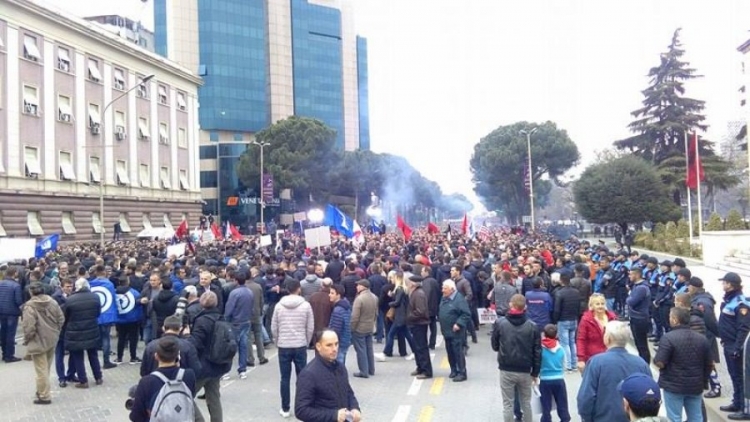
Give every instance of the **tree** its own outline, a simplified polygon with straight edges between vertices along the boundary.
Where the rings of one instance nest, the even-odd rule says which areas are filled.
[[[525,188],[524,165],[527,161],[527,137],[519,132],[537,126],[537,131],[531,136],[532,176],[536,206],[545,206],[553,182],[557,183],[557,179],[578,162],[580,155],[576,145],[571,140],[565,130],[558,129],[555,123],[548,121],[542,124],[534,124],[527,122],[521,122],[499,127],[483,138],[475,145],[470,165],[475,185],[474,190],[487,208],[501,211],[513,222],[519,222],[521,216],[529,212],[529,196]]]
[[[694,131],[703,132],[707,129],[704,114],[705,102],[685,96],[685,83],[690,80],[701,77],[683,58],[685,52],[679,39],[679,27],[674,33],[667,51],[661,55],[659,65],[649,70],[650,85],[642,92],[644,96],[643,106],[631,113],[635,120],[628,125],[634,136],[614,142],[616,147],[630,152],[651,162],[659,167],[659,173],[663,182],[671,187],[673,200],[679,205],[685,186],[686,160],[685,133]],[[714,189],[725,189],[737,183],[736,179],[727,174],[731,165],[714,153],[713,142],[700,137],[699,148],[706,178],[707,193]]]
[[[625,232],[629,224],[641,224],[645,222],[663,222],[674,221],[680,218],[681,211],[670,199],[666,187],[662,184],[654,166],[644,160],[632,155],[628,155],[609,162],[591,165],[583,173],[573,188],[576,206],[582,216],[590,222],[598,224],[617,223]]]
[[[280,121],[257,133],[256,141],[269,143],[264,148],[264,172],[273,174],[275,186],[282,188],[290,188],[294,190],[297,197],[320,196],[327,183],[329,169],[340,160],[335,146],[336,132],[317,119],[293,116]],[[259,186],[259,164],[260,148],[249,148],[241,157],[237,169],[241,182],[247,186]]]

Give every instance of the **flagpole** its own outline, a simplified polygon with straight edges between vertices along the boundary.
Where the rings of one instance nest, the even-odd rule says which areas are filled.
[[[686,184],[687,198],[687,211],[689,223],[689,241],[692,246],[693,237],[694,233],[693,232],[692,206],[691,199],[691,190],[690,186]],[[689,152],[688,133],[687,131],[684,132],[685,150],[686,161],[687,169],[688,174],[690,170],[689,167]]]
[[[697,185],[697,196],[698,218],[698,238],[700,239],[703,225],[702,220],[701,190],[700,165],[698,135],[695,131],[695,166]]]

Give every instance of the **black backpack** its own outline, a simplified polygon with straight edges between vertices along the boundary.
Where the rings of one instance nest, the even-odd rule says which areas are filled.
[[[215,322],[209,353],[207,358],[209,362],[216,364],[231,364],[232,361],[238,350],[238,346],[234,332],[231,324],[225,321],[222,316]]]

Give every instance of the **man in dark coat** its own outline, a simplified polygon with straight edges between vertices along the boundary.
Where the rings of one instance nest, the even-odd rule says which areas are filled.
[[[693,311],[702,316],[705,327],[705,335],[711,347],[711,355],[715,364],[720,363],[720,356],[717,339],[719,334],[717,321],[715,311],[716,302],[712,295],[704,290],[704,285],[701,279],[697,277],[692,277],[688,283],[688,293],[691,298],[691,304]],[[721,396],[721,386],[715,366],[711,373],[709,380],[710,390],[704,394],[704,398],[715,398]]]
[[[463,296],[457,292],[454,280],[447,280],[443,282],[442,291],[443,296],[441,300],[439,311],[439,319],[442,333],[445,340],[445,344],[451,371],[449,377],[455,382],[461,382],[467,380],[465,355],[466,337],[466,331],[467,327],[471,322],[471,315],[469,307]]]
[[[102,385],[103,377],[98,355],[98,349],[100,345],[100,331],[98,321],[101,309],[98,295],[90,291],[88,280],[80,279],[75,282],[75,292],[67,299],[64,311],[65,319],[65,348],[69,351],[73,366],[77,375],[78,382],[75,387],[84,389],[89,387],[84,361],[84,351],[86,352],[97,385]]]
[[[171,337],[177,340],[179,347],[179,367],[193,370],[194,374],[200,374],[202,367],[196,350],[192,343],[185,339],[181,338],[179,334],[182,328],[182,318],[175,315],[167,317],[164,324],[162,337]],[[157,369],[159,363],[154,357],[159,343],[159,339],[153,339],[146,347],[144,351],[140,369],[140,374],[143,378]]]
[[[439,311],[439,307],[441,295],[440,286],[437,280],[430,276],[431,271],[429,266],[422,266],[421,275],[423,277],[422,288],[427,297],[429,315],[430,321],[428,326],[430,332],[428,340],[429,349],[434,350],[436,345],[437,331],[437,316]]]
[[[331,330],[324,330],[317,336],[316,347],[317,355],[299,374],[296,386],[295,407],[295,417],[300,420],[307,421],[319,421],[348,420],[357,422],[361,420],[361,414],[359,404],[349,383],[348,375],[345,366],[337,361],[338,349],[338,338],[335,332]]]

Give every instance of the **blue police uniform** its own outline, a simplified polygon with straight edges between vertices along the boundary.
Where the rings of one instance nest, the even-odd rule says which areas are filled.
[[[723,300],[718,325],[719,335],[724,351],[727,367],[733,386],[733,394],[731,406],[721,409],[727,411],[748,412],[744,405],[743,364],[743,352],[744,342],[750,330],[750,302],[742,293],[741,286],[737,286],[737,289],[726,293]]]

